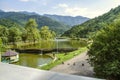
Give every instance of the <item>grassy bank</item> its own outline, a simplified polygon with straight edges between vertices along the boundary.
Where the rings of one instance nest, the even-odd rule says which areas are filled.
[[[60,64],[61,64],[66,61],[73,58],[74,57],[78,55],[87,50],[87,48],[85,47],[83,48],[81,48],[75,51],[67,53],[62,53],[56,54],[57,60],[46,65],[41,67],[37,67],[40,69],[47,70],[49,70],[54,67]]]
[[[34,42],[36,43],[32,42],[17,42],[17,44],[16,42],[14,46],[13,44],[9,44],[5,47],[8,48],[18,48],[22,46],[26,46],[33,45],[38,43],[40,42]]]

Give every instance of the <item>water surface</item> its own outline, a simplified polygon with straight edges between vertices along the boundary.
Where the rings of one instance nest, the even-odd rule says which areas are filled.
[[[55,39],[57,40],[53,40],[45,41],[47,40],[42,40],[38,43],[34,45],[23,46],[20,48],[29,48],[36,49],[34,48],[43,49],[50,49],[57,48],[55,49],[60,48],[78,48],[83,47],[87,45],[87,42],[83,40],[75,40],[61,39]],[[31,67],[35,68],[41,65],[47,64],[48,63],[52,61],[52,58],[51,57],[47,55],[43,55],[31,53],[32,54],[28,53],[30,54],[26,53],[22,53],[19,55],[20,59],[19,57],[19,62],[15,63],[18,65],[27,66],[27,67]]]
[[[53,60],[50,56],[46,55],[33,54],[31,53],[32,54],[25,53],[21,53],[23,54],[19,54],[19,61],[17,63],[13,63],[15,64],[23,66],[31,67],[36,68],[36,67],[44,65],[52,61]]]

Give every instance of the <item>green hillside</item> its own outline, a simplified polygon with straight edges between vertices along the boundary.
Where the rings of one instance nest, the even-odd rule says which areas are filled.
[[[103,15],[92,19],[87,21],[88,22],[83,23],[83,24],[72,27],[71,29],[65,32],[62,36],[65,36],[74,38],[78,37],[76,38],[81,38],[79,37],[84,38],[91,36],[89,35],[94,35],[96,31],[100,30],[102,28],[107,24],[111,24],[110,23],[115,21],[116,20],[120,19],[120,6],[116,7],[115,9],[111,9],[108,13],[103,14]]]
[[[81,24],[88,20],[89,20],[89,18],[81,16],[71,17],[73,16],[65,16],[57,15],[53,15],[45,14],[44,16],[51,18],[55,20],[63,23],[67,25],[70,25],[71,27],[75,25]]]
[[[24,27],[27,21],[31,18],[35,19],[38,25],[38,28],[41,28],[43,26],[49,26],[50,29],[53,30],[59,34],[60,34],[69,29],[70,29],[70,27],[64,24],[59,22],[47,17],[38,15],[37,14],[35,15],[29,15],[18,12],[7,12],[1,11],[0,14],[0,25],[2,25],[10,27],[11,25],[11,23],[13,23],[20,26]]]

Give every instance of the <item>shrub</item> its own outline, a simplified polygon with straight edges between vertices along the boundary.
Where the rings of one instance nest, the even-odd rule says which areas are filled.
[[[96,76],[103,78],[105,78],[111,80],[116,80],[120,79],[120,21],[117,21],[109,25],[106,26],[108,27],[105,27],[97,33],[95,39],[94,37],[93,42],[88,52],[89,58],[91,64],[94,68],[94,70],[96,74]]]

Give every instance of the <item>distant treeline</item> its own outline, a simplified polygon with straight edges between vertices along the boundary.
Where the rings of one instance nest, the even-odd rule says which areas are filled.
[[[8,24],[7,23],[6,21],[6,26],[0,25],[0,37],[3,43],[3,44],[7,44],[10,43],[15,44],[17,42],[35,42],[41,40],[41,39],[46,40],[55,38],[56,34],[54,31],[50,30],[48,26],[45,26],[41,27],[41,29],[36,28],[38,27],[38,25],[35,20],[36,19],[29,19],[27,23],[26,23],[24,27],[18,27],[20,26],[12,22]],[[7,27],[11,25],[12,25],[12,27]]]

